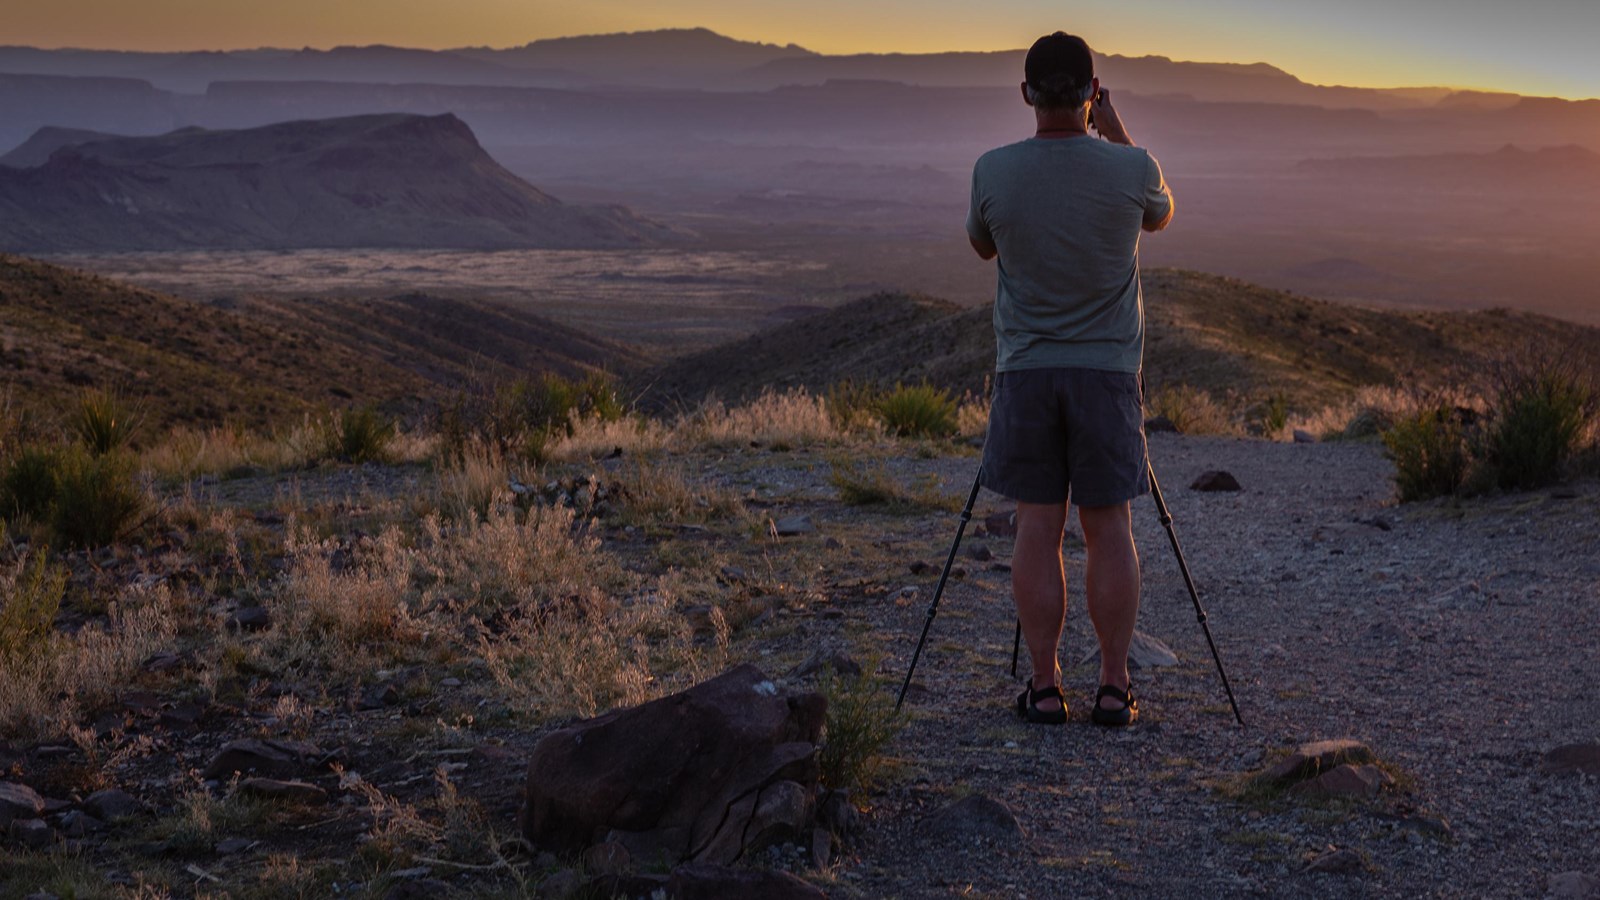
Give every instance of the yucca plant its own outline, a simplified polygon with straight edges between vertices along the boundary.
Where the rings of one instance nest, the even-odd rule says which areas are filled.
[[[955,433],[957,429],[957,406],[949,391],[925,383],[911,386],[899,385],[878,399],[874,408],[890,433],[903,437],[944,437]]]

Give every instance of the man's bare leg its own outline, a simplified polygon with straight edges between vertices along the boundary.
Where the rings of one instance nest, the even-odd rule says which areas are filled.
[[[1066,517],[1066,504],[1036,504],[1018,502],[1016,518],[1017,528],[1013,560],[1013,588],[1019,621],[1032,664],[1031,687],[1036,690],[1058,684],[1058,648],[1064,625],[1066,593],[1061,549]],[[1060,702],[1053,697],[1036,704],[1040,712],[1060,710]]]
[[[1138,557],[1131,530],[1130,503],[1079,509],[1086,547],[1086,605],[1099,642],[1101,653],[1100,683],[1126,691],[1130,686],[1127,658],[1134,632],[1140,597],[1140,571]],[[1120,709],[1119,703],[1108,697],[1099,702],[1104,709]],[[1021,516],[1019,507],[1019,558]]]

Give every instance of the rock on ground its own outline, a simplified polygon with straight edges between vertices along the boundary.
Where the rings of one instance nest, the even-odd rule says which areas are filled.
[[[0,783],[0,829],[9,826],[12,821],[19,819],[33,819],[43,814],[45,807],[43,798],[35,791],[26,785],[9,783]]]
[[[817,750],[827,705],[820,694],[783,695],[757,667],[742,665],[693,688],[631,709],[615,711],[550,733],[535,746],[529,765],[522,823],[525,837],[538,848],[574,855],[603,840],[617,841],[637,860],[728,863],[767,840],[800,840],[808,834],[818,777]]]
[[[1173,666],[1180,664],[1177,655],[1161,640],[1140,631],[1136,631],[1130,649],[1128,662],[1130,669],[1146,669]],[[1098,664],[1101,650],[1097,647],[1081,660],[1083,664]]]
[[[926,835],[939,839],[983,837],[1008,846],[1027,838],[1027,833],[1008,806],[1001,802],[981,794],[972,794],[937,811],[925,820],[922,829]]]

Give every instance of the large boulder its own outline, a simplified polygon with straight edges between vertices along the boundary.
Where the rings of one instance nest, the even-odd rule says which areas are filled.
[[[636,864],[698,862],[727,865],[748,850],[809,834],[818,779],[817,750],[827,706],[821,694],[783,695],[757,667],[743,665],[683,692],[569,726],[544,737],[535,747],[529,765],[522,825],[526,838],[537,848],[573,855],[607,840],[624,846]]]

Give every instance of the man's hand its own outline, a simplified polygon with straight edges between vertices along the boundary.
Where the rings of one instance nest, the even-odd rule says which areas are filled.
[[[1101,88],[1091,102],[1091,123],[1095,130],[1108,141],[1134,147],[1134,143],[1129,135],[1118,113],[1112,104],[1110,90]]]

